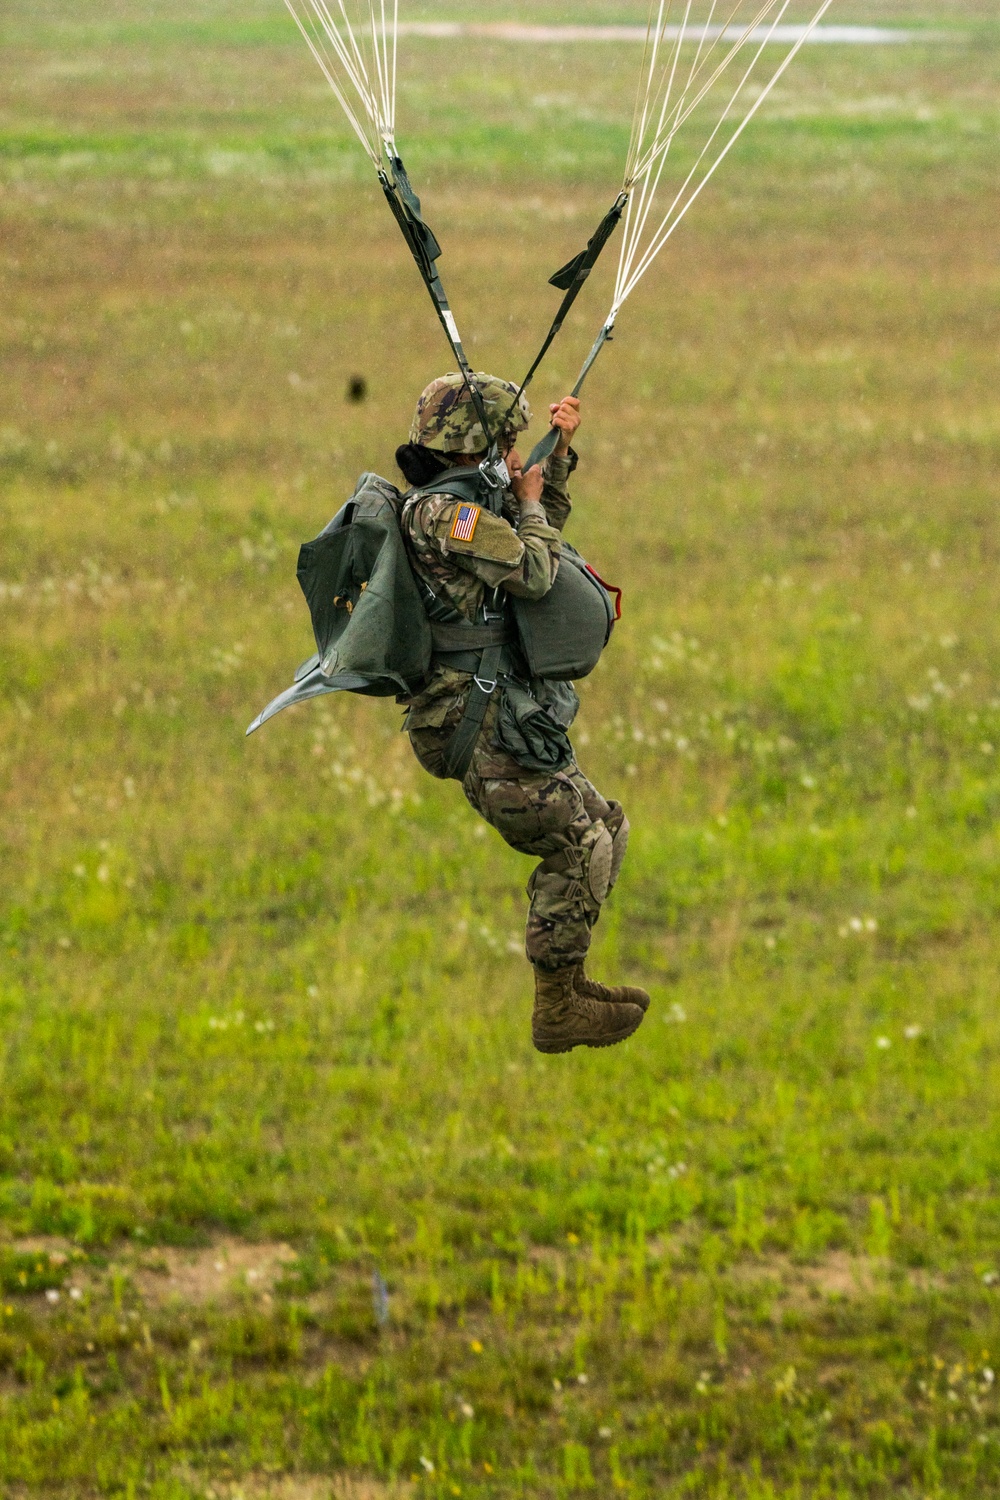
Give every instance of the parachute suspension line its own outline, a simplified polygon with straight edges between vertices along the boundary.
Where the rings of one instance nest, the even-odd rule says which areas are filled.
[[[640,168],[639,157],[646,134],[653,95],[653,70],[659,45],[652,49],[651,67],[647,77],[645,98],[642,113],[634,127],[629,149],[629,165],[626,170],[626,188],[629,194],[618,274],[619,279],[627,248],[641,233],[646,221],[659,178],[651,182],[650,167]],[[665,83],[657,87],[656,96],[663,95],[654,139],[658,138],[663,128],[692,2],[688,0],[683,23],[679,29],[674,50],[674,59]],[[685,98],[694,76],[704,39],[715,11],[717,0],[713,0],[689,75],[685,91]],[[660,0],[657,22],[657,45],[661,39],[669,14],[669,3],[664,15],[664,0]],[[638,204],[632,191],[637,179],[641,182]]]
[[[398,0],[370,0],[366,25],[353,23],[344,0],[324,0],[284,0],[287,7],[371,162],[378,168],[388,156],[395,155],[394,136]]]
[[[397,82],[398,38],[398,20],[399,0],[393,0],[392,27],[391,69],[390,86],[390,97],[392,104],[392,123],[394,136],[395,118],[395,105]]]
[[[737,21],[745,0],[734,0],[720,24],[715,21],[721,0],[707,0],[707,15],[691,25],[694,0],[683,0],[683,20],[667,48],[664,44],[672,0],[651,0],[649,22],[636,100],[623,189],[615,206],[624,225],[612,305],[579,373],[572,395],[577,396],[605,344],[610,341],[622,306],[830,8],[833,0],[821,0],[814,14],[740,119],[736,107],[767,46],[773,42],[791,0],[757,0],[754,15]],[[750,58],[733,90],[728,89],[720,116],[646,244],[647,230],[674,138],[714,88],[728,67],[749,47]],[[535,446],[524,467],[543,462],[554,450],[561,434],[553,427]],[[682,67],[682,49],[687,44],[695,45],[691,62]],[[718,138],[727,123],[734,127],[721,144]],[[528,375],[533,374],[542,356],[538,356]]]
[[[418,267],[455,358],[469,388],[472,405],[487,437],[488,456],[480,470],[492,495],[497,497],[508,479],[495,438],[491,441],[489,421],[436,265],[442,249],[422,216],[421,206],[394,143],[399,0],[355,0],[355,11],[368,13],[353,20],[346,0],[286,0],[287,6],[354,131],[375,168],[386,199]]]
[[[668,18],[672,0],[650,0],[647,30],[637,85],[630,139],[623,179],[627,188],[633,181],[639,146],[645,135],[659,48]],[[654,12],[657,12],[654,26]]]
[[[672,0],[650,0],[646,35],[633,108],[633,118],[622,189],[611,209],[607,212],[584,249],[550,278],[550,284],[564,291],[565,295],[538,352],[522,381],[507,413],[509,418],[523,393],[527,390],[545,355],[561,329],[570,310],[601,253],[623,216],[628,227],[632,212],[631,196],[638,150],[645,136],[659,51]],[[606,339],[606,335],[598,340],[581,381]],[[547,439],[535,447],[539,450]],[[713,10],[717,0],[712,0]]]
[[[730,14],[706,49],[717,7],[717,0],[713,0],[702,25],[686,82],[674,108],[669,131],[666,127],[673,77],[676,73],[676,61],[666,88],[660,87],[663,97],[656,129],[651,142],[640,163],[638,159],[643,142],[641,138],[629,144],[634,163],[633,174],[642,181],[638,203],[631,202],[624,235],[615,292],[616,299],[621,286],[624,265],[644,232],[673,138],[729,63],[778,0],[768,0],[744,28],[733,49],[716,68],[691,104],[685,108],[692,87],[704,69],[720,39],[728,34],[742,3],[738,0]],[[683,24],[676,39],[676,60],[685,39],[691,7],[689,2]],[[635,219],[631,216],[634,203]]]
[[[737,0],[727,22],[723,24],[701,60],[700,53],[707,38],[710,22],[706,20],[687,86],[675,109],[669,130],[666,125],[666,100],[658,127],[635,169],[636,177],[647,172],[658,157],[668,151],[674,136],[710,91],[734,58],[767,21],[769,13],[773,11],[779,0],[765,0],[755,15],[743,24],[730,50],[720,61],[689,104],[686,99],[692,85],[704,70],[720,41],[731,34],[742,0]],[[682,33],[678,38],[679,43],[686,39]],[[782,15],[787,7],[787,2],[782,7]]]
[[[383,137],[383,144],[394,153],[394,126],[398,29],[398,0],[391,0],[388,17],[386,0],[380,0],[380,27],[376,22],[374,4],[371,9],[371,24],[372,46],[380,87],[382,120],[387,123],[387,130]]]
[[[665,137],[661,138],[658,151],[648,153],[642,179],[642,188],[635,222],[623,240],[613,302],[616,311],[627,294],[624,289],[648,220],[667,161],[669,149],[678,130],[704,95],[705,87],[688,109],[684,108],[695,74],[692,67],[685,88],[675,107],[671,127]],[[662,222],[666,223],[711,147],[791,1],[781,0],[780,6],[730,99],[726,103],[716,124]],[[715,70],[706,88],[716,79],[744,45],[750,34],[756,30],[762,12],[758,12],[728,55]],[[669,99],[669,91],[665,98],[658,131],[662,131]],[[773,10],[780,0],[767,0],[765,8]],[[680,45],[683,34],[677,38]]]
[[[692,190],[688,192],[690,186],[758,60],[790,2],[784,0],[727,106],[641,257],[637,259],[639,240],[634,234],[632,244],[623,243],[623,255],[609,319],[612,325],[623,303],[631,293],[765,101],[832,4],[832,0],[823,0],[814,15],[760,91]]]
[[[668,51],[664,43],[673,0],[650,0],[647,30],[636,95],[622,192],[582,252],[549,280],[567,293],[538,352],[519,388],[518,397],[526,390],[618,222],[624,218],[623,241],[616,281],[614,310],[583,371],[584,378],[611,331],[620,302],[617,297],[646,227],[672,138],[768,13],[781,3],[781,15],[791,0],[764,0],[756,14],[742,27],[733,47],[690,101],[690,95],[722,38],[727,36],[745,0],[733,0],[733,6],[723,26],[712,28],[720,0],[711,0],[704,20],[696,25],[689,24],[695,0],[684,0],[683,19]],[[671,101],[680,71],[683,45],[690,38],[698,41],[679,95],[671,111]],[[659,74],[664,51],[667,61]]]

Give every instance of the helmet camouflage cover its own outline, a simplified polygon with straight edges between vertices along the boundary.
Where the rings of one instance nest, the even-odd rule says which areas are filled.
[[[419,398],[409,433],[409,442],[445,452],[471,454],[479,453],[488,447],[490,439],[524,431],[532,415],[526,397],[513,383],[479,371],[473,377],[491,428],[489,439],[473,406],[467,381],[462,374],[452,372],[436,379],[427,386]]]

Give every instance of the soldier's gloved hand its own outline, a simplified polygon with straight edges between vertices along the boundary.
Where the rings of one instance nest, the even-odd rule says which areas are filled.
[[[555,450],[555,455],[563,457],[568,454],[572,439],[581,422],[579,399],[569,395],[559,403],[550,405],[551,425],[560,430],[560,437]]]
[[[541,466],[536,464],[525,473],[522,469],[519,458],[513,454],[508,456],[507,462],[511,477],[511,487],[516,498],[520,503],[529,502],[540,503],[543,491],[544,478]]]

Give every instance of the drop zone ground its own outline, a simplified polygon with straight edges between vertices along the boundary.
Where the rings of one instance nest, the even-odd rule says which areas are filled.
[[[311,648],[294,559],[369,466],[388,474],[416,392],[447,360],[413,270],[302,45],[276,10],[77,5],[72,15],[19,1],[7,22],[0,109],[3,908],[0,986],[0,1491],[21,1497],[626,1496],[985,1496],[1000,1483],[998,1216],[1000,677],[997,666],[997,40],[974,7],[886,7],[880,22],[969,25],[955,45],[811,50],[632,303],[589,389],[573,537],[626,592],[626,618],[584,695],[578,751],[599,786],[626,801],[635,830],[630,860],[596,944],[596,970],[648,984],[654,1008],[634,1041],[608,1053],[544,1059],[529,1048],[529,978],[520,950],[527,863],[478,826],[457,790],[418,774],[392,704],[328,700],[285,715],[247,743],[242,729]],[[410,40],[402,60],[400,124],[478,364],[519,372],[554,304],[545,278],[579,248],[616,191],[636,51]],[[562,395],[603,313],[610,268],[580,304],[535,398]],[[369,382],[367,403],[344,400],[355,374]]]

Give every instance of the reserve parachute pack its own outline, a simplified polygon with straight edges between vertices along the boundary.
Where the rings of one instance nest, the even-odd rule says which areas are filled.
[[[570,544],[562,541],[560,563],[552,588],[538,601],[511,597],[520,645],[533,677],[556,681],[578,680],[593,671],[621,614],[621,590],[605,583]]]
[[[559,568],[552,588],[537,602],[508,596],[514,630],[506,631],[459,621],[445,624],[431,619],[425,598],[410,565],[400,524],[403,506],[430,494],[447,494],[472,503],[499,506],[499,498],[483,491],[483,478],[476,468],[454,468],[407,495],[376,473],[361,474],[352,496],[317,537],[301,546],[296,573],[310,610],[317,651],[297,669],[292,686],[272,700],[247,729],[249,735],[284,708],[330,692],[347,691],[373,696],[414,696],[426,682],[435,658],[461,652],[461,665],[484,677],[493,669],[489,662],[515,635],[531,679],[569,682],[592,672],[620,615],[620,591],[608,587],[569,544],[563,541]]]

